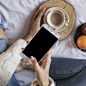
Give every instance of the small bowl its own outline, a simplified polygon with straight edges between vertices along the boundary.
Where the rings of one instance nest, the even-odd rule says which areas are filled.
[[[75,33],[74,40],[74,41],[76,45],[81,51],[86,52],[86,50],[84,49],[79,48],[77,44],[77,41],[80,36],[84,35],[82,32],[82,28],[85,23],[86,24],[85,22],[84,24],[83,24],[78,27]]]

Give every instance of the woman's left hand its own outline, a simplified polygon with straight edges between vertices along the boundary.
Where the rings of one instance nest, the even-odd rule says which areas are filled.
[[[30,27],[30,33],[23,39],[26,41],[27,45],[28,43],[36,33],[40,28],[40,25],[42,17],[43,16],[46,9],[45,7],[42,11],[40,7],[33,16],[31,20]],[[24,69],[26,66],[30,65],[31,64],[24,59],[22,59],[20,63],[16,69],[15,73],[16,72],[18,72]],[[23,50],[23,49],[22,48],[22,50]]]
[[[41,8],[39,8],[33,16],[31,20],[30,27],[30,31],[26,38],[24,39],[28,41],[31,40],[32,38],[37,32],[40,28],[41,26],[40,27],[41,23],[41,20],[43,15],[44,15],[46,8],[45,8],[41,10]],[[30,40],[28,40],[28,39],[29,39]]]
[[[49,86],[49,71],[51,60],[51,54],[52,48],[45,56],[42,61],[41,64],[37,62],[37,61],[35,57],[31,57],[31,61],[34,67],[37,80],[38,84],[41,86]]]

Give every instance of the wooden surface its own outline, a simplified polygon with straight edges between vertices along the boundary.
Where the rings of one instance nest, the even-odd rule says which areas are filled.
[[[75,10],[73,6],[67,2],[63,0],[50,0],[45,2],[40,6],[42,9],[46,7],[46,9],[48,9],[52,7],[61,7],[62,8],[68,13],[69,17],[69,21],[68,25],[65,30],[64,30],[58,33],[62,36],[61,37],[59,41],[64,39],[69,36],[69,35],[72,31],[75,24],[76,19],[76,15]]]

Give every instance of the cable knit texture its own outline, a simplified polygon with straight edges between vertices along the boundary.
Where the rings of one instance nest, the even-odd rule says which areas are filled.
[[[6,86],[6,85],[10,79],[12,75],[16,69],[22,57],[21,58],[20,54],[22,51],[21,47],[22,48],[25,48],[26,44],[26,41],[22,39],[20,39],[12,45],[8,50],[0,55],[0,86]],[[54,86],[54,82],[50,77],[49,79],[51,84],[50,85],[50,86]],[[35,82],[33,81],[31,86],[36,86],[37,83],[33,83]]]
[[[20,54],[22,50],[20,49],[23,48],[26,46],[26,42],[22,39],[20,39],[15,43],[5,52],[0,55],[0,86],[5,86],[7,84],[15,70],[17,66],[21,59],[21,58]]]

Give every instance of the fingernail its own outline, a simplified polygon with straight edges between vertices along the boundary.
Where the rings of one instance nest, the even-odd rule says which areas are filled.
[[[28,42],[30,41],[26,41],[26,44],[30,43]]]
[[[33,58],[35,57],[31,56],[32,61],[35,59]]]
[[[24,48],[21,48],[22,51]]]

